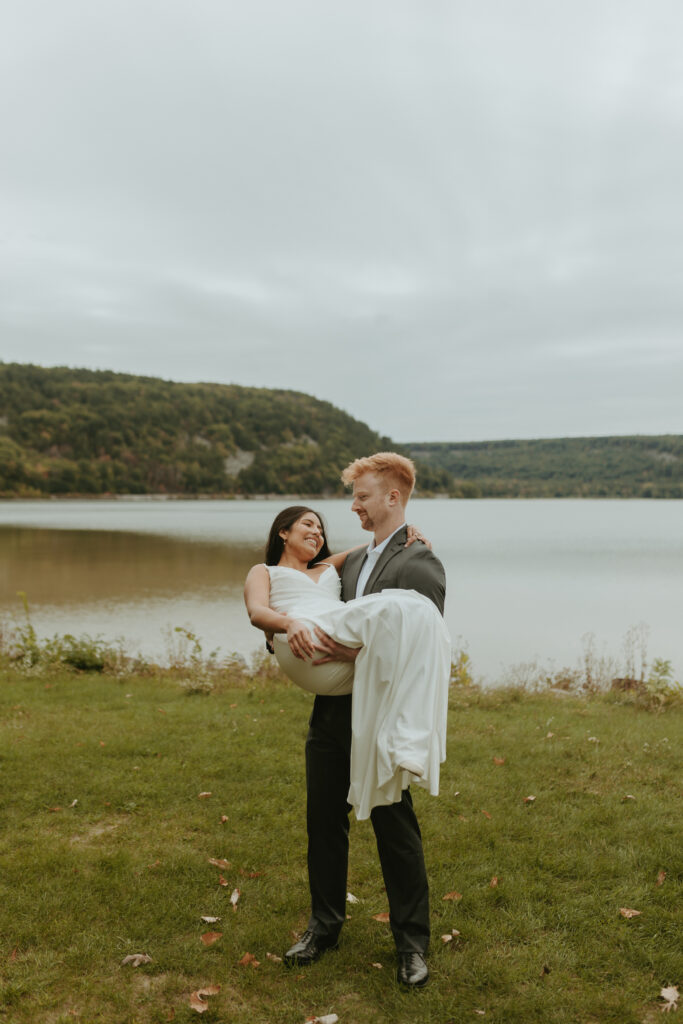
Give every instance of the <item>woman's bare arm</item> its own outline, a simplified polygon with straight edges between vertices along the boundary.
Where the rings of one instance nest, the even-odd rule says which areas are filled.
[[[303,623],[290,616],[275,611],[269,606],[270,594],[270,578],[265,565],[256,565],[249,571],[245,582],[244,597],[251,624],[269,634],[285,633],[292,652],[302,659],[313,657],[317,652],[308,627]]]
[[[358,549],[367,547],[367,544],[360,544],[339,553],[327,556],[324,563],[333,565],[337,571],[340,571],[349,555]],[[431,543],[414,525],[408,525],[408,538],[405,546],[408,547],[416,541],[422,541],[431,551],[432,547]]]

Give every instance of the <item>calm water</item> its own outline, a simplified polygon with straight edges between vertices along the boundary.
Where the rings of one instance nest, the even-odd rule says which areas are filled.
[[[446,617],[455,645],[467,647],[476,674],[492,682],[534,659],[551,668],[577,665],[584,649],[583,636],[593,633],[597,654],[623,660],[624,636],[631,627],[647,626],[648,656],[670,658],[680,679],[683,668],[683,503],[672,501],[415,501],[411,503],[409,517],[430,537],[447,570],[448,585]],[[248,655],[261,647],[261,636],[248,622],[242,603],[242,584],[248,568],[262,557],[262,548],[270,523],[284,501],[128,501],[0,502],[0,614],[7,619],[19,613],[16,591],[26,591],[38,633],[71,632],[125,638],[126,648],[160,660],[168,654],[168,633],[182,625],[201,635],[204,650],[236,651]],[[332,548],[337,549],[367,540],[345,500],[313,502],[326,519]]]

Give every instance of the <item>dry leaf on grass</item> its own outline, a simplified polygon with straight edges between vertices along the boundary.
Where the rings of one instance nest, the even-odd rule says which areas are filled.
[[[243,956],[237,963],[241,966],[248,966],[250,965],[255,968],[260,966],[260,962],[256,958],[254,954],[246,952]]]
[[[264,875],[264,872],[252,871],[247,871],[243,868],[239,868],[239,873],[241,876],[253,879],[261,877]]]
[[[660,870],[657,876],[656,883],[658,887],[662,885],[665,879],[667,874],[665,870]]]
[[[448,933],[441,935],[441,939],[444,945],[449,943],[455,938],[459,937],[461,933],[456,929],[452,929],[450,933]]]
[[[630,908],[622,907],[619,911],[620,915],[626,919],[630,919],[641,915],[640,911]]]
[[[231,904],[234,912],[236,912],[237,904],[239,900],[241,894],[239,888],[235,888],[231,894],[230,899]]]
[[[493,876],[489,884],[489,887],[494,888],[498,887],[499,881],[499,880],[497,876]]]
[[[273,962],[278,963],[283,963],[282,957],[268,952],[266,954],[267,959]]]
[[[54,807],[49,807],[48,810],[53,813],[59,812],[63,810],[61,806],[52,806]]]
[[[493,760],[494,765],[499,766],[501,766],[505,764],[506,760],[503,756],[503,758],[495,756],[494,755]]]
[[[675,986],[661,988],[660,997],[666,1002],[661,1008],[662,1012],[667,1012],[678,1009],[679,989]]]
[[[489,812],[483,809],[481,809],[481,813],[489,820],[491,820],[492,816]]]
[[[209,858],[208,861],[209,864],[226,870],[231,867],[231,863],[223,858]]]
[[[129,955],[123,958],[120,965],[132,965],[134,968],[144,964],[152,962],[152,957],[146,954],[138,953]]]
[[[356,896],[349,892],[347,892],[346,901],[351,904],[359,904],[359,900]]]
[[[462,899],[462,894],[455,891],[451,891],[444,895],[442,898],[443,901],[458,901]]]
[[[388,912],[382,912],[375,915],[373,915],[373,919],[379,922],[384,923],[389,923],[390,919],[390,916]]]
[[[228,887],[230,883],[222,876],[224,875],[219,875],[219,885],[223,887]]]
[[[204,923],[211,924],[219,922],[221,919],[220,917],[212,916],[202,916],[201,919]]]
[[[371,962],[370,966],[377,969],[383,969],[383,965],[379,962]]]
[[[71,809],[72,808],[76,807],[78,803],[78,799],[74,799],[70,805]]]
[[[223,814],[220,819],[221,824],[223,824],[227,822],[229,820],[227,815]]]
[[[201,799],[206,799],[211,797],[213,793],[204,791],[198,794],[198,798]]]
[[[310,1017],[306,1019],[306,1024],[338,1024],[339,1016],[333,1013],[320,1016]]]
[[[222,932],[206,932],[200,936],[202,942],[206,947],[210,946],[214,944],[222,938]]]
[[[550,731],[546,734],[546,738],[552,738],[554,737],[554,733]]]
[[[208,1008],[209,1004],[205,1001],[205,997],[216,995],[221,991],[221,985],[211,985],[190,994],[189,1001],[190,1007],[198,1013],[204,1013]]]
[[[525,804],[529,804],[534,802],[536,799],[536,797],[532,795],[528,795],[530,796],[525,797],[523,801]]]

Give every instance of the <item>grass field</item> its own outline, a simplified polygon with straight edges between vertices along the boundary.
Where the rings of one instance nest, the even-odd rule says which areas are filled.
[[[291,686],[269,682],[191,696],[171,678],[111,678],[58,672],[36,677],[0,672],[0,750],[2,831],[0,841],[0,1020],[3,1024],[192,1021],[283,1024],[334,1012],[342,1024],[485,1021],[526,1024],[654,1021],[660,1019],[660,988],[683,982],[681,943],[681,706],[647,711],[625,696],[581,697],[453,690],[447,759],[438,800],[415,791],[432,891],[431,983],[423,992],[399,991],[389,926],[372,918],[387,909],[370,823],[352,823],[349,890],[360,902],[351,904],[340,947],[307,970],[289,971],[267,955],[280,955],[308,920],[302,751],[311,699]],[[190,1006],[190,993],[208,985],[220,986],[202,1017]],[[121,966],[122,958],[139,952],[153,958],[141,967]],[[222,936],[206,947],[200,937],[213,930]],[[619,908],[637,909],[640,915],[625,919]],[[236,888],[241,892],[234,910],[229,897]],[[460,932],[448,945],[439,936]],[[247,952],[259,961],[240,964]]]

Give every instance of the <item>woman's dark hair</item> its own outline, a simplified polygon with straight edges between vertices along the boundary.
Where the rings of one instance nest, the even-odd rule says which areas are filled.
[[[327,541],[325,523],[321,515],[314,510],[306,506],[290,506],[281,511],[276,517],[271,527],[266,547],[265,558],[265,565],[278,565],[284,549],[284,542],[280,535],[281,531],[288,530],[303,516],[308,513],[314,514],[321,523],[323,544],[316,556],[308,564],[308,568],[331,555]]]

